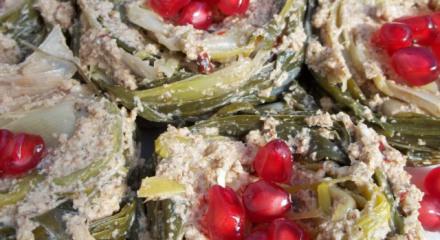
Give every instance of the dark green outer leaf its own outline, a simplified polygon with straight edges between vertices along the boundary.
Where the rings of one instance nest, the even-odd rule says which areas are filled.
[[[96,220],[90,224],[90,228],[89,230],[93,237],[98,240],[117,239],[124,239],[130,228],[135,216],[135,202],[129,202],[118,212],[111,216]],[[55,208],[33,219],[41,225],[33,231],[36,240],[59,240],[70,239],[70,237],[66,231],[66,224],[62,217],[68,214],[77,214],[70,201],[67,201]]]
[[[210,120],[202,121],[190,128],[196,132],[204,128],[211,127],[218,128],[221,135],[236,137],[242,137],[250,131],[256,129],[262,129],[264,122],[264,117],[257,115],[237,115],[235,116],[231,116],[219,118],[214,118]],[[311,136],[310,149],[309,153],[316,153],[315,161],[319,161],[328,159],[345,165],[350,162],[343,146],[349,141],[346,134],[340,135],[340,139],[335,142],[321,136],[316,129],[311,128],[310,134]],[[278,136],[286,140],[298,134],[301,129],[307,127],[304,121],[305,117],[307,117],[309,113],[299,113],[296,115],[280,115],[270,116],[272,117],[280,122],[276,128]],[[341,130],[337,131],[333,129],[335,132],[341,132]]]

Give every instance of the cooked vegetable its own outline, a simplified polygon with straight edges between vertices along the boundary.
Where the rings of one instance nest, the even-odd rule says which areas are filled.
[[[114,65],[103,69],[100,65],[89,64],[91,77],[102,89],[115,99],[119,99],[122,105],[130,109],[137,107],[141,116],[150,121],[167,122],[186,120],[193,121],[213,114],[215,110],[231,103],[248,103],[254,106],[260,104],[275,101],[292,83],[299,90],[297,95],[306,94],[295,81],[303,62],[304,54],[303,50],[305,38],[303,31],[303,20],[306,8],[304,0],[275,0],[275,6],[279,14],[261,27],[261,31],[254,32],[237,26],[228,26],[224,34],[206,33],[200,38],[207,51],[198,53],[198,60],[192,58],[193,53],[187,52],[184,42],[187,36],[198,36],[196,31],[190,28],[186,34],[170,34],[166,30],[168,26],[163,19],[151,10],[135,3],[125,3],[126,11],[119,14],[127,17],[128,21],[153,34],[155,39],[145,39],[145,41],[157,41],[157,45],[163,45],[167,48],[160,53],[142,54],[142,49],[136,50],[132,53],[124,51],[121,46],[112,45],[120,58],[121,62],[117,67],[120,74],[122,70],[135,78],[133,86],[132,78],[119,79]],[[105,31],[118,42],[124,41],[103,22],[96,23],[93,19],[99,19],[85,6],[81,6],[88,20],[89,31]],[[205,65],[211,66],[214,70],[204,75],[198,68]],[[89,54],[83,52],[86,63]],[[136,30],[123,25],[131,31]],[[290,39],[295,37],[298,33],[298,39]],[[126,40],[123,45],[128,45]],[[109,77],[113,72],[113,78]],[[125,24],[122,16],[121,21]]]
[[[33,0],[18,0],[6,9],[0,16],[0,33],[11,36],[16,41],[20,49],[20,56],[22,60],[28,55],[34,51],[24,44],[24,42],[29,43],[35,46],[40,45],[45,38],[49,31],[45,25],[43,20],[38,12],[33,5],[36,2]]]
[[[310,142],[310,149],[309,153],[314,153],[316,162],[329,159],[342,164],[347,164],[349,160],[344,149],[344,144],[349,140],[347,134],[338,134],[338,132],[345,133],[347,131],[342,125],[336,125],[330,130],[338,136],[338,140],[330,140],[320,135],[317,129],[310,128],[310,135],[312,139]],[[201,129],[213,127],[219,129],[220,134],[232,136],[242,136],[253,129],[258,129],[263,126],[265,119],[258,115],[237,115],[235,116],[231,116],[219,118],[214,118],[210,120],[202,121],[191,128],[195,131]],[[276,128],[279,137],[288,140],[289,136],[296,136],[303,128],[307,128],[307,124],[305,122],[305,118],[311,114],[306,112],[297,112],[296,115],[275,115],[269,116],[280,122],[279,123]]]
[[[19,180],[15,186],[14,186],[6,192],[4,192],[0,193],[1,198],[0,199],[0,209],[8,205],[13,205],[20,201],[24,199],[27,193],[38,183],[43,179],[43,176],[37,175],[39,174],[32,173]]]
[[[0,74],[0,94],[7,95],[11,97],[16,97],[24,95],[31,96],[50,92],[50,90],[60,86],[74,75],[77,69],[73,61],[73,54],[65,43],[65,39],[59,26],[55,26],[48,36],[35,52],[26,58],[27,59],[16,67],[18,68],[12,68]],[[16,103],[18,108],[21,104],[19,101]]]
[[[370,201],[366,207],[361,213],[360,217],[353,228],[356,232],[359,228],[362,233],[361,239],[382,239],[382,236],[375,235],[377,231],[378,231],[385,226],[387,226],[391,216],[390,206],[386,198],[382,193],[378,192],[374,192]]]
[[[375,180],[377,185],[382,188],[382,190],[387,200],[391,207],[391,219],[392,223],[391,226],[397,233],[402,234],[404,233],[404,222],[402,214],[399,211],[399,209],[397,205],[396,200],[392,192],[392,189],[390,185],[388,180],[385,175],[380,169],[376,169],[374,176],[374,180]]]
[[[139,197],[145,198],[149,200],[159,198],[166,198],[173,195],[181,193],[185,191],[184,185],[178,183],[178,182],[161,177],[150,177],[142,180],[141,186],[137,193]]]
[[[135,202],[128,202],[120,211],[111,216],[96,220],[91,223],[89,229],[90,233],[96,240],[115,239],[121,240],[124,239],[134,219],[135,213]],[[56,208],[42,215],[36,217],[35,220],[41,225],[34,230],[35,240],[60,240],[69,238],[69,235],[66,231],[66,225],[64,220],[64,216],[69,215],[74,215],[77,213],[70,202],[64,202]]]
[[[24,175],[6,176],[2,164],[2,189],[0,203],[1,210],[0,239],[20,238],[24,233],[37,239],[71,239],[78,231],[72,231],[72,225],[82,225],[70,222],[76,217],[83,222],[83,230],[97,239],[125,239],[133,222],[135,207],[135,203],[128,203],[121,210],[119,203],[126,199],[127,187],[125,182],[129,166],[127,159],[133,159],[131,135],[133,124],[126,112],[107,100],[94,96],[92,90],[71,79],[77,70],[77,64],[72,53],[67,46],[63,35],[59,26],[55,26],[52,31],[38,48],[29,45],[35,52],[27,57],[23,63],[4,68],[0,76],[0,89],[2,105],[0,120],[0,128],[28,134],[39,134],[47,144],[43,159],[33,172]],[[24,222],[32,224],[33,228],[29,228]],[[14,101],[8,101],[8,97],[12,97]]]
[[[406,153],[409,158],[408,165],[415,166],[431,165],[439,162],[440,150],[438,143],[440,139],[439,131],[440,127],[438,90],[436,84],[430,84],[420,87],[416,87],[405,84],[394,74],[390,74],[389,64],[374,44],[374,33],[384,21],[373,14],[367,9],[391,9],[398,6],[402,8],[395,16],[385,16],[386,21],[391,21],[406,13],[411,11],[402,5],[404,1],[387,2],[377,1],[338,1],[330,2],[326,1],[325,7],[323,2],[314,8],[314,26],[307,26],[308,33],[313,37],[307,51],[307,61],[309,68],[313,73],[313,80],[337,103],[333,110],[348,110],[357,118],[366,121],[378,131],[386,135],[391,145]],[[417,5],[414,9],[425,13],[429,6]],[[347,16],[353,14],[360,15],[353,21],[346,21]],[[368,19],[367,23],[358,21],[358,19]],[[379,106],[375,103],[379,98]],[[321,18],[325,15],[326,21]],[[356,9],[355,14],[352,9]]]
[[[325,119],[326,114],[318,115],[306,112],[299,112],[289,115],[268,115],[264,111],[259,115],[239,115],[225,116],[219,115],[197,123],[188,130],[171,128],[156,140],[156,163],[157,175],[152,179],[165,179],[169,184],[185,183],[182,189],[173,187],[171,193],[167,191],[157,197],[145,196],[150,228],[155,237],[176,239],[191,238],[199,231],[197,216],[204,216],[206,205],[206,195],[209,187],[218,184],[236,189],[246,189],[263,180],[255,182],[255,178],[263,178],[262,172],[246,172],[250,164],[255,168],[260,154],[278,158],[267,147],[273,138],[285,139],[294,151],[293,181],[279,184],[282,189],[291,195],[291,208],[285,216],[295,221],[310,233],[313,238],[330,238],[336,233],[338,237],[354,239],[383,239],[387,237],[420,237],[420,223],[410,220],[417,216],[417,206],[411,203],[420,199],[419,191],[409,183],[409,176],[404,172],[405,158],[401,155],[395,155],[392,163],[380,160],[379,155],[386,159],[396,152],[371,129],[362,124],[352,125],[348,116],[335,115],[329,116],[333,123],[325,126],[316,122]],[[146,179],[139,192],[161,186],[163,182],[153,185],[150,177]],[[264,204],[263,199],[247,198],[244,203],[245,207],[249,207],[250,199],[257,204]],[[238,166],[231,164],[231,156],[237,157],[236,161],[244,165],[244,170]],[[309,150],[304,150],[301,140],[307,142]],[[254,216],[247,216],[247,220],[258,221]],[[271,191],[266,199],[277,196]],[[204,171],[195,171],[203,164]],[[246,145],[241,143],[238,139],[246,139]],[[405,191],[405,199],[401,198],[401,192]],[[251,193],[256,194],[264,189],[259,189]],[[247,174],[253,175],[248,182]],[[229,214],[226,210],[218,214]],[[263,147],[259,141],[266,142]],[[400,175],[399,180],[392,177]],[[275,152],[282,154],[279,148]],[[241,149],[237,154],[235,148]],[[182,165],[182,169],[174,169]],[[276,206],[271,204],[270,210]],[[226,148],[230,153],[223,152]],[[247,159],[249,155],[255,157]]]

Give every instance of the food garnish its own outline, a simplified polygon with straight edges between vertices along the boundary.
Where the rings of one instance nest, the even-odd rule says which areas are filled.
[[[373,36],[373,41],[377,46],[386,50],[391,59],[391,63],[394,70],[405,82],[408,86],[424,86],[436,80],[439,75],[439,59],[436,54],[436,50],[438,46],[435,41],[440,33],[439,28],[435,23],[433,19],[437,12],[432,15],[428,15],[411,17],[405,17],[397,19],[391,23],[385,23]]]
[[[222,14],[222,16],[216,18],[217,21],[227,16],[242,14],[246,12],[249,6],[249,0],[182,0],[184,1],[176,0],[149,0],[148,3],[153,10],[164,18],[180,25],[185,25],[189,24],[198,29],[207,29],[212,25],[214,18],[214,13]]]
[[[42,137],[36,135],[24,133],[14,133],[5,129],[0,129],[0,176],[18,176],[33,170],[42,160],[46,149],[45,147],[45,143]]]

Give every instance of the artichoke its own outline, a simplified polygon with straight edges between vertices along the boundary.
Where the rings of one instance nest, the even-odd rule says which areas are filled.
[[[15,1],[4,1],[0,7],[0,48],[5,54],[1,56],[0,63],[16,64],[25,59],[34,50],[29,45],[37,46],[40,45],[55,25],[60,25],[63,30],[70,36],[70,30],[73,24],[75,12],[74,7],[71,1],[55,0],[19,0]]]
[[[71,79],[76,71],[76,61],[66,43],[60,26],[56,25],[39,47],[22,63],[15,65],[1,65],[0,70],[0,128],[16,132],[24,132],[41,136],[46,143],[47,153],[35,170],[17,178],[2,176],[0,199],[0,239],[65,239],[71,237],[75,239],[124,239],[133,221],[135,210],[134,203],[126,196],[129,192],[126,183],[127,173],[134,158],[132,135],[134,128],[134,117],[104,98],[95,96],[90,89],[76,81]]]
[[[279,185],[291,194],[293,208],[285,215],[290,219],[295,221],[309,232],[314,239],[373,239],[398,238],[421,239],[422,229],[417,219],[419,202],[423,194],[410,182],[410,177],[404,170],[406,158],[388,144],[386,138],[364,124],[354,124],[348,115],[341,113],[337,114],[297,112],[289,115],[233,115],[225,117],[217,117],[200,122],[189,128],[178,129],[171,127],[155,141],[155,156],[156,176],[144,178],[137,196],[145,198],[150,231],[154,239],[206,239],[201,224],[206,208],[203,199],[209,187],[218,184],[236,189],[239,195],[245,185],[256,180],[251,169],[253,158],[260,147],[272,139],[277,138],[284,139],[294,150],[295,162],[293,178],[286,184]]]
[[[344,110],[349,112],[357,118],[366,121],[378,131],[387,136],[390,144],[408,155],[409,159],[408,164],[417,166],[422,165],[432,165],[440,162],[440,150],[439,146],[440,136],[440,100],[438,96],[439,90],[435,82],[421,87],[413,87],[403,84],[397,75],[392,73],[388,59],[372,42],[372,37],[382,24],[404,16],[409,16],[434,11],[426,0],[423,4],[419,1],[353,1],[349,0],[325,1],[311,1],[318,4],[313,7],[313,18],[307,30],[312,37],[308,45],[306,61],[312,73],[310,77],[325,93],[331,97],[334,103],[331,110],[337,111]],[[323,96],[320,91],[319,96]]]
[[[258,8],[251,6],[254,12],[250,11],[243,17],[233,17],[222,26],[218,26],[210,32],[197,30],[190,26],[174,26],[167,23],[141,1],[103,1],[81,0],[79,4],[82,11],[82,31],[80,57],[87,69],[92,80],[102,89],[129,109],[138,108],[140,116],[148,120],[158,122],[193,121],[209,116],[221,107],[233,103],[247,103],[253,105],[275,101],[295,80],[303,63],[305,35],[303,25],[306,8],[306,0],[267,0],[260,3],[256,1],[250,4],[263,4],[272,7]]]

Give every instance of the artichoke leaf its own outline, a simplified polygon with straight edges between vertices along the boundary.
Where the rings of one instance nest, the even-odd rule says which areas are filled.
[[[185,191],[185,186],[174,180],[170,180],[165,177],[155,176],[157,177],[148,177],[142,180],[141,186],[137,193],[139,197],[146,198],[147,202],[149,200],[165,199],[171,196],[186,192]]]
[[[0,209],[8,205],[12,205],[17,203],[25,198],[28,192],[37,184],[41,181],[42,181],[44,177],[35,173],[32,173],[20,179],[14,187],[7,192],[4,192],[0,193]]]
[[[53,179],[55,184],[61,186],[65,186],[73,184],[79,182],[84,182],[98,175],[102,170],[102,168],[105,168],[110,161],[116,157],[116,155],[120,153],[122,146],[122,117],[118,115],[119,110],[116,106],[111,103],[107,104],[107,110],[111,113],[115,115],[116,118],[111,129],[112,135],[111,143],[113,147],[112,151],[108,155],[96,160],[86,167],[73,172],[65,176],[57,177]]]
[[[66,134],[70,137],[75,128],[76,116],[76,111],[74,107],[74,103],[71,101],[66,101],[59,104],[49,107],[37,109],[29,111],[8,113],[0,116],[0,126],[4,129],[16,132],[24,132],[39,135],[44,139],[47,146],[50,147],[57,145],[58,141],[57,135]],[[2,120],[8,120],[6,124],[1,124]]]

